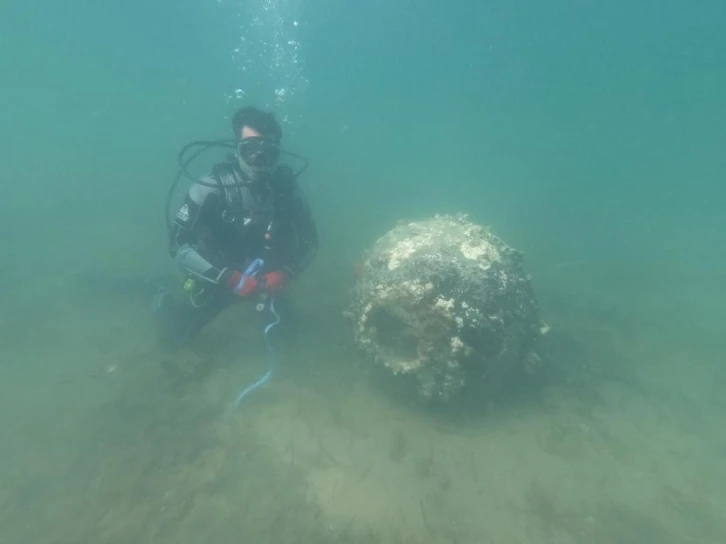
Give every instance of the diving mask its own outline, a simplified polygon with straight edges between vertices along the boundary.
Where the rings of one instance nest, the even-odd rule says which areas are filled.
[[[260,137],[251,137],[240,140],[237,145],[237,152],[239,157],[247,164],[256,168],[269,168],[275,165],[281,153],[280,146],[271,139]]]

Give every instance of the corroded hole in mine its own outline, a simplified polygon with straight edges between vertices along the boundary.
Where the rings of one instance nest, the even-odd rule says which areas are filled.
[[[377,329],[377,341],[380,348],[390,356],[399,360],[414,361],[419,358],[418,347],[421,332],[412,326],[399,316],[386,307],[379,307],[370,312],[369,324]]]

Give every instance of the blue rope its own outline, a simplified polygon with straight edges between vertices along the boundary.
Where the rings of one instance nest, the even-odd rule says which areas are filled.
[[[264,330],[265,339],[267,344],[268,360],[268,368],[264,375],[239,393],[235,401],[235,408],[237,408],[244,397],[267,382],[271,378],[274,368],[276,365],[276,359],[273,347],[268,334],[271,329],[280,322],[280,317],[275,310],[274,305],[274,299],[270,299],[269,309],[276,319],[267,325]]]
[[[237,408],[244,397],[267,382],[271,377],[276,364],[276,356],[268,333],[280,322],[280,317],[276,311],[274,305],[274,297],[269,300],[269,309],[275,319],[265,327],[264,334],[267,346],[268,360],[268,366],[267,370],[263,376],[240,392],[237,396],[235,402],[235,408]],[[248,268],[245,274],[253,276],[261,269],[262,265],[261,259],[256,259]]]

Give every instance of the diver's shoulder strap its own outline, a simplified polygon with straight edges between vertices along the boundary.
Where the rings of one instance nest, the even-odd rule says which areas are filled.
[[[284,163],[280,163],[276,168],[275,173],[276,181],[284,183],[289,183],[294,182],[295,178],[294,173],[291,167]]]
[[[244,186],[244,182],[243,175],[237,166],[231,162],[224,162],[213,165],[212,173],[212,177],[216,179],[220,185],[224,194],[224,201],[230,206],[237,209],[241,206],[247,208],[253,203],[248,188]]]

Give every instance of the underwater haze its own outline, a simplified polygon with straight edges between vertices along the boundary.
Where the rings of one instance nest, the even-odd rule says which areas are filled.
[[[726,249],[726,3],[722,1],[466,0],[232,0],[82,1],[4,0],[0,8],[0,232],[0,541],[4,544],[278,543],[718,544],[726,542],[726,335],[724,331]],[[542,371],[534,381],[477,410],[433,411],[399,400],[370,379],[371,363],[354,348],[350,327],[343,318],[360,257],[396,223],[462,212],[522,252],[549,332]],[[235,408],[236,394],[263,373],[268,362],[261,318],[252,308],[234,307],[223,313],[186,349],[170,354],[157,347],[153,324],[153,288],[158,277],[181,277],[167,250],[166,198],[177,171],[177,152],[190,141],[231,137],[230,118],[244,104],[274,110],[284,126],[283,146],[311,161],[300,180],[316,217],[321,243],[316,260],[292,288],[294,331],[276,344],[278,365],[270,381]],[[212,150],[195,168],[201,173],[219,154]],[[175,203],[189,186],[185,177],[171,202]]]

